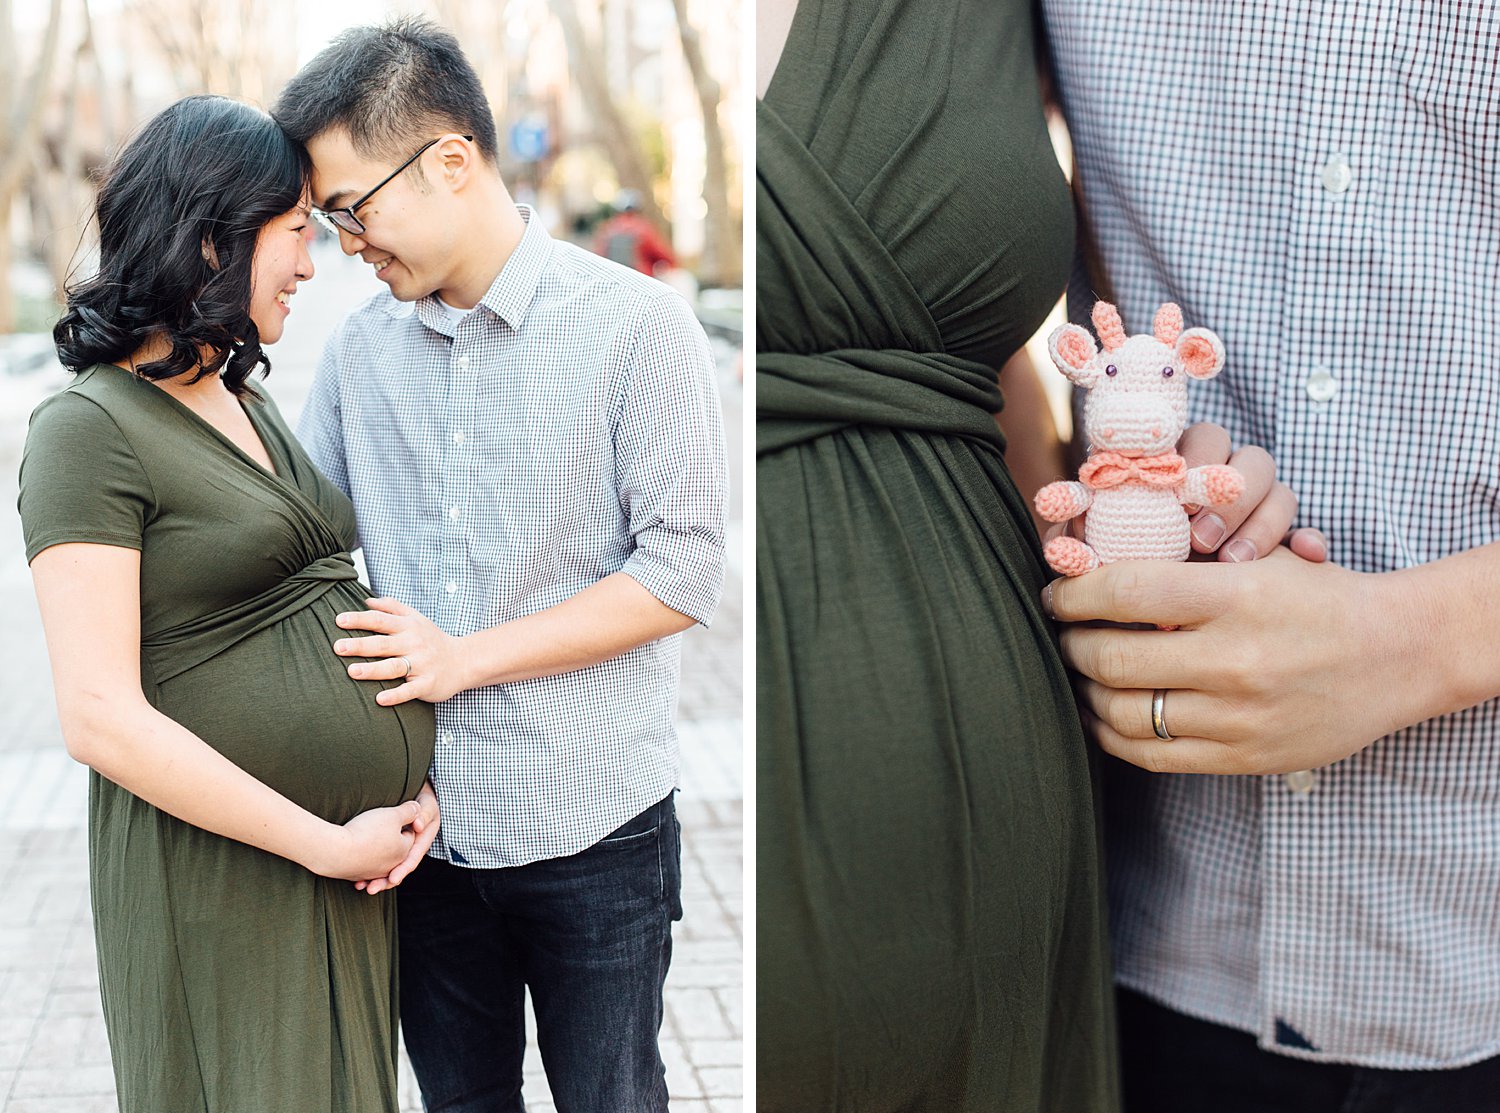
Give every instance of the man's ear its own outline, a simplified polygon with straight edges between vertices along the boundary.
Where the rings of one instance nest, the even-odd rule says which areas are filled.
[[[478,156],[477,149],[471,142],[465,140],[461,137],[454,136],[445,139],[434,147],[441,169],[442,180],[451,188],[463,188],[474,168],[474,162]]]

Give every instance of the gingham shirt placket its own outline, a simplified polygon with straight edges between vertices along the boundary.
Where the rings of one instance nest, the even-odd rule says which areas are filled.
[[[467,561],[468,525],[463,512],[468,502],[468,481],[474,473],[474,463],[466,453],[467,425],[475,411],[473,376],[468,373],[472,340],[461,338],[467,317],[459,325],[448,354],[446,374],[434,377],[442,394],[437,411],[445,426],[437,431],[439,468],[429,489],[440,492],[438,512],[443,525],[439,547],[438,574],[428,589],[429,614],[442,615],[441,627],[452,630],[462,625],[461,615],[466,593],[475,590],[475,585],[465,582],[469,570]],[[437,761],[451,763],[453,749],[465,745],[462,719],[453,706],[438,707]],[[443,322],[451,327],[451,319]]]
[[[1327,533],[1349,536],[1362,511],[1368,471],[1321,468],[1319,459],[1356,459],[1363,433],[1360,330],[1367,325],[1352,278],[1367,271],[1374,169],[1378,164],[1377,120],[1371,117],[1368,83],[1381,81],[1381,56],[1387,47],[1374,4],[1350,6],[1348,23],[1318,28],[1304,9],[1299,39],[1307,57],[1295,115],[1291,165],[1301,170],[1288,186],[1290,221],[1286,245],[1286,273],[1276,365],[1275,438],[1267,446],[1278,461],[1279,474],[1305,502],[1304,520],[1326,523]],[[1319,962],[1320,934],[1339,929],[1315,913],[1327,895],[1321,890],[1340,842],[1334,802],[1347,791],[1339,765],[1266,779],[1261,797],[1261,915],[1258,1037],[1263,1046],[1305,1051],[1326,1041],[1328,1032],[1321,1013],[1340,997],[1340,966]]]

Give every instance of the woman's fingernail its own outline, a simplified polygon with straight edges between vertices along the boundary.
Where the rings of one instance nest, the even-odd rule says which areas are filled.
[[[1227,531],[1226,524],[1222,518],[1213,512],[1206,512],[1199,515],[1192,523],[1192,536],[1196,543],[1205,550],[1213,551],[1223,540]]]
[[[1254,542],[1246,538],[1237,538],[1223,548],[1222,553],[1227,560],[1233,562],[1251,562],[1258,558],[1258,551]]]
[[[1042,603],[1044,612],[1049,618],[1053,617],[1052,597],[1055,581],[1050,581],[1045,585],[1042,597]]]

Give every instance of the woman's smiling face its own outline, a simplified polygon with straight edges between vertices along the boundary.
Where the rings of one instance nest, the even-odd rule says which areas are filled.
[[[305,198],[297,207],[267,223],[258,234],[253,264],[250,316],[258,330],[261,344],[273,344],[282,337],[285,321],[290,312],[290,300],[299,282],[313,277],[314,267],[309,254],[307,237],[310,219],[309,200]]]

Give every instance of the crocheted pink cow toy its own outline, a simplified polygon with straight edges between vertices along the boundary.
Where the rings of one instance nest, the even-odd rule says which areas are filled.
[[[1164,304],[1156,313],[1152,335],[1126,336],[1116,307],[1102,301],[1095,304],[1091,318],[1104,348],[1101,353],[1086,330],[1074,324],[1061,325],[1049,338],[1049,352],[1060,370],[1074,383],[1089,391],[1084,406],[1084,428],[1093,452],[1079,472],[1079,480],[1050,483],[1036,495],[1036,509],[1047,522],[1065,522],[1087,511],[1084,542],[1067,536],[1052,539],[1043,550],[1050,567],[1065,576],[1078,576],[1105,563],[1136,559],[1186,560],[1192,544],[1186,504],[1221,505],[1233,502],[1244,491],[1244,477],[1226,464],[1189,468],[1173,449],[1187,422],[1187,377],[1206,379],[1220,373],[1225,359],[1222,342],[1204,327],[1183,330],[1181,311],[1175,304]]]

